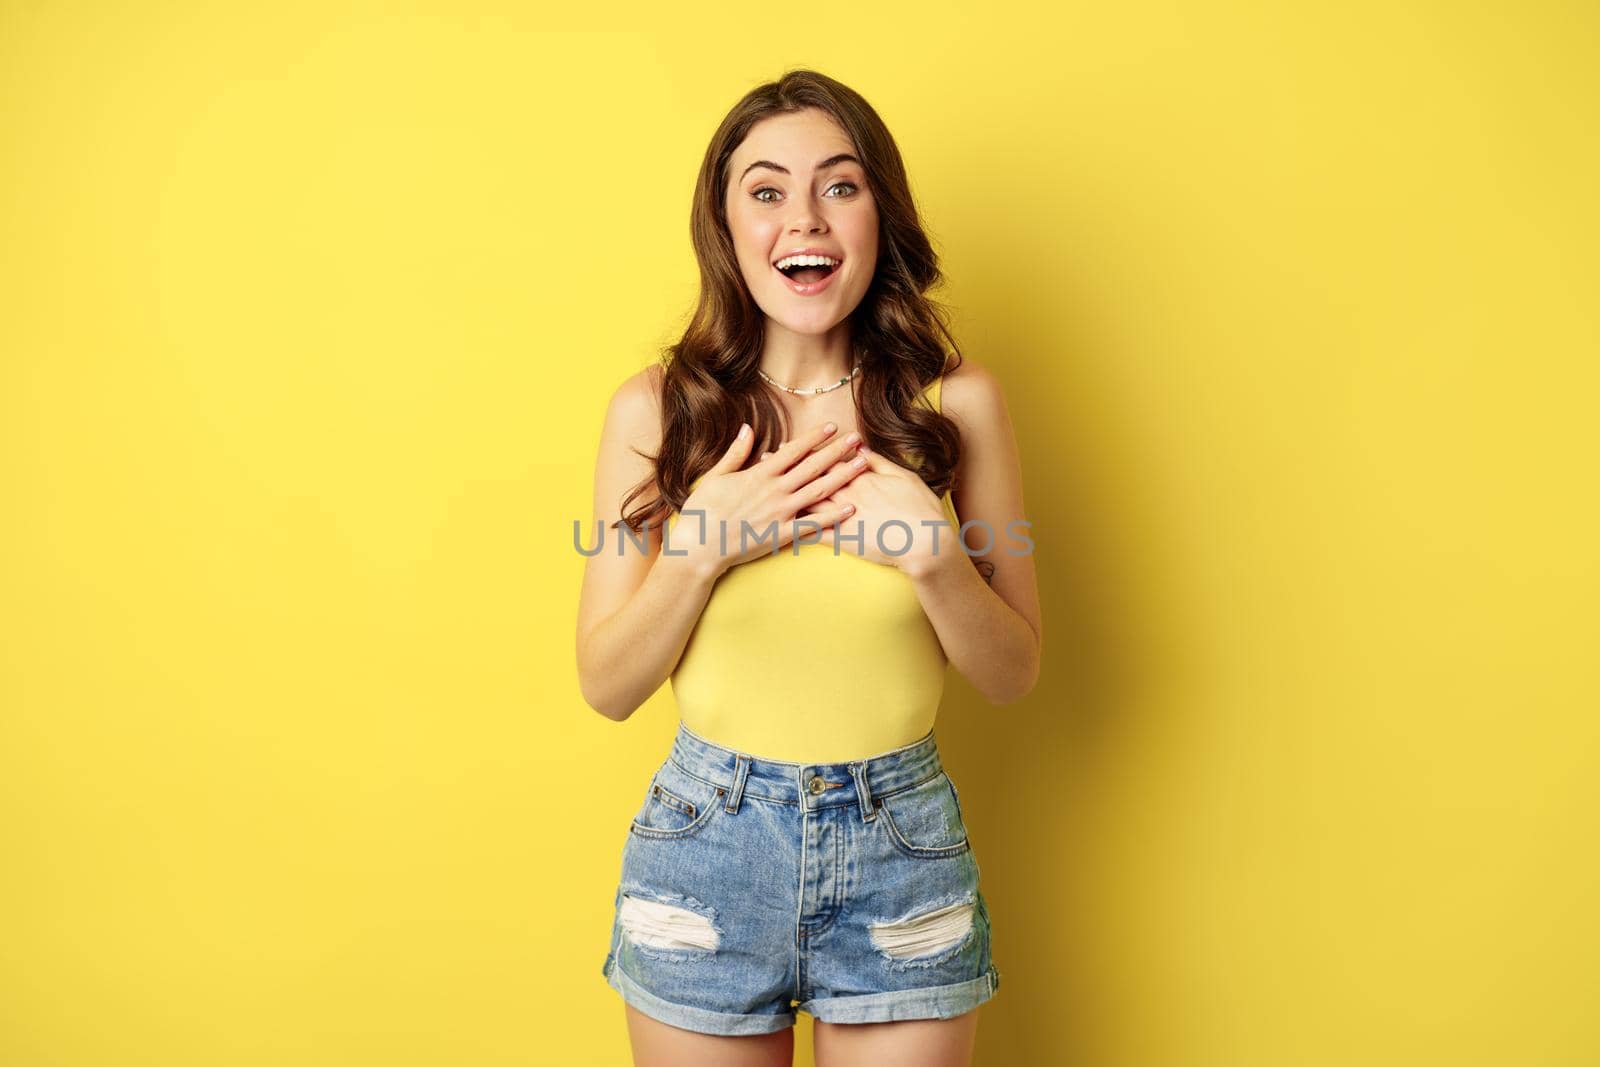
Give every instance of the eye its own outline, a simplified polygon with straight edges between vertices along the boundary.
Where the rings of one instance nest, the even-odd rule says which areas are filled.
[[[762,186],[752,191],[751,196],[762,203],[775,203],[772,199],[763,198],[761,194],[767,192],[778,193],[776,189],[770,186]],[[847,187],[852,193],[843,195],[851,195],[859,188],[855,183],[844,181],[834,183],[829,189],[830,192],[841,187]],[[834,197],[835,199],[842,198],[843,197]]]

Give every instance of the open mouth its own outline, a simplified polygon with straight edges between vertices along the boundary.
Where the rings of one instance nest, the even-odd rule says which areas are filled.
[[[784,276],[789,289],[798,295],[815,295],[821,293],[830,285],[832,277],[837,273],[842,260],[836,260],[831,264],[813,264],[799,265],[786,263],[781,269],[774,265],[774,269]],[[817,256],[812,258],[834,258]]]
[[[810,286],[828,277],[838,269],[838,265],[824,266],[793,266],[779,270],[787,278],[801,286]]]

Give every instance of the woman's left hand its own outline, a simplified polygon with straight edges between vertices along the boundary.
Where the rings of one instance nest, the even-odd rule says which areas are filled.
[[[955,531],[939,498],[915,472],[894,463],[863,443],[858,450],[869,466],[825,500],[852,504],[855,510],[835,526],[822,529],[818,543],[838,546],[836,553],[852,553],[872,561],[905,570],[925,568],[933,558],[958,550]],[[806,528],[798,540],[811,541],[816,535]],[[804,512],[795,519],[808,518]],[[924,523],[940,523],[938,528]]]

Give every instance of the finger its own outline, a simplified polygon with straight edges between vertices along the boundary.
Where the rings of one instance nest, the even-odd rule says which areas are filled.
[[[786,471],[803,456],[811,452],[834,434],[837,429],[836,423],[828,422],[801,435],[795,439],[781,444],[775,453],[779,468]]]
[[[814,480],[797,491],[801,498],[814,500],[828,497],[852,482],[855,478],[871,469],[871,461],[866,455],[858,454],[833,466]]]
[[[844,438],[813,451],[785,475],[781,483],[788,490],[797,491],[839,463],[849,461],[861,443],[860,433],[853,432]]]
[[[859,452],[867,461],[867,469],[880,474],[906,473],[907,469],[896,464],[880,452],[870,449],[864,441],[860,446]]]
[[[753,443],[754,435],[747,423],[741,423],[740,429],[720,460],[706,473],[723,473],[737,470],[743,463]]]
[[[837,464],[795,489],[787,499],[787,505],[799,511],[819,507],[831,496],[868,469],[863,457],[857,456],[852,459]]]
[[[813,508],[797,514],[796,518],[812,520],[826,526],[833,524],[854,513],[855,505],[845,501],[837,501],[830,498],[823,498]]]
[[[854,511],[853,505],[828,501],[811,511],[796,518],[808,519],[821,527],[820,533],[816,533],[807,528],[806,542],[832,544],[836,527],[847,519]]]

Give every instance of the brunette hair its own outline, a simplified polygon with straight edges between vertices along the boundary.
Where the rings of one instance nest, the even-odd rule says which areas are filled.
[[[814,70],[795,69],[748,92],[723,119],[705,152],[693,194],[689,229],[702,276],[697,307],[681,339],[662,351],[662,435],[652,474],[626,495],[622,520],[636,535],[646,524],[658,526],[683,505],[695,480],[726,452],[743,421],[755,431],[750,460],[791,437],[785,413],[757,376],[765,321],[741,274],[725,215],[729,159],[756,123],[772,115],[817,108],[832,116],[850,139],[861,162],[879,214],[879,253],[874,276],[851,319],[852,346],[863,371],[849,386],[856,403],[860,433],[869,447],[918,472],[937,495],[951,489],[961,450],[959,430],[950,418],[915,400],[935,378],[960,362],[960,352],[946,323],[944,309],[925,294],[943,281],[935,253],[920,223],[898,147],[876,111],[856,91]],[[627,514],[628,504],[654,488],[651,498]]]

